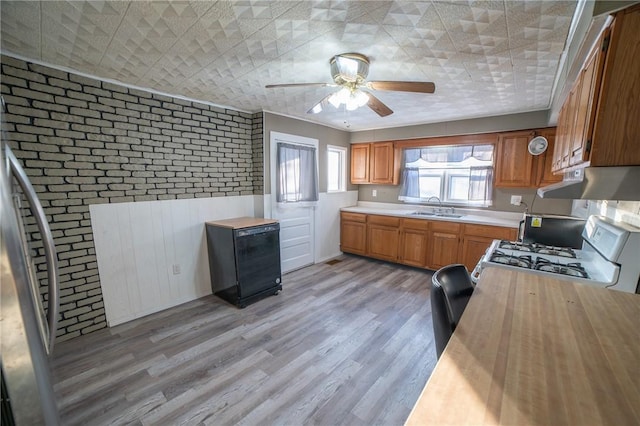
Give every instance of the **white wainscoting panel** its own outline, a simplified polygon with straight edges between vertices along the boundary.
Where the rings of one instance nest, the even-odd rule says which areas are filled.
[[[348,192],[330,193],[320,193],[318,205],[316,209],[315,234],[316,238],[315,263],[320,263],[340,255],[340,209],[344,207],[355,206],[358,200],[358,191],[346,191]]]
[[[211,290],[205,229],[204,222],[246,216],[254,217],[254,196],[246,196],[90,205],[90,212],[98,265],[108,326],[113,326],[210,294]]]

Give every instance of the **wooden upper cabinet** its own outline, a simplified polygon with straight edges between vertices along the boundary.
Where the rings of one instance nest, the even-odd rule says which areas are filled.
[[[398,168],[396,164],[395,151],[393,142],[386,142],[371,144],[370,151],[370,182],[376,184],[397,184],[397,172]]]
[[[555,175],[553,173],[556,148],[556,128],[545,128],[532,130],[506,133],[500,134],[496,148],[495,179],[495,187],[503,187],[534,188],[561,181],[563,174]],[[537,135],[544,136],[549,144],[545,152],[536,156],[529,153],[528,145],[532,138]]]
[[[538,187],[543,186],[562,181],[564,175],[560,174],[553,174],[553,163],[556,140],[556,133],[557,129],[553,128],[541,130],[540,135],[546,138],[548,142],[548,147],[546,151],[535,159],[537,166],[535,186]]]
[[[583,163],[588,160],[590,151],[591,136],[593,129],[595,114],[594,102],[600,85],[602,62],[604,55],[601,54],[601,49],[594,49],[588,58],[584,69],[581,72],[576,87],[574,107],[575,108],[573,132],[571,137],[569,166]]]
[[[640,5],[634,5],[615,14],[613,24],[605,30],[589,55],[573,87],[560,112],[558,119],[558,144],[552,160],[554,171],[566,171],[585,166],[623,166],[640,165],[640,82]]]
[[[353,144],[351,147],[350,167],[351,173],[351,184],[358,184],[369,183],[369,164],[370,144]]]
[[[593,131],[590,158],[590,166],[623,166],[640,165],[640,3],[616,14],[612,27],[606,55]]]
[[[534,178],[534,157],[528,151],[528,144],[534,134],[531,130],[522,132],[513,132],[500,134],[496,149],[496,172],[495,187],[527,187],[531,186]]]
[[[377,142],[379,143],[359,144],[351,144],[351,183],[356,184],[397,184],[399,176],[399,153],[397,153],[393,142]]]

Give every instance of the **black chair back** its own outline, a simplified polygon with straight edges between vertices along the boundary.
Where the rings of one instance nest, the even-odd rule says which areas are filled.
[[[431,304],[432,318],[437,356],[439,359],[453,332],[453,325],[450,319],[443,288],[433,279],[430,297]]]
[[[465,266],[460,264],[452,264],[444,267],[435,272],[432,278],[432,291],[431,296],[432,318],[436,343],[436,349],[438,358],[439,358],[455,329],[473,292],[474,287],[468,272]]]

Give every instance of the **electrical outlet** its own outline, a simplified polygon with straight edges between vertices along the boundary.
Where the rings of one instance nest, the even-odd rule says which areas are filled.
[[[511,198],[511,204],[516,206],[520,205],[522,200],[522,196],[520,195],[512,195]]]
[[[377,197],[377,191],[378,190],[374,189],[372,191],[372,197]]]
[[[173,274],[176,275],[181,274],[181,265],[179,264],[175,264],[172,266]]]

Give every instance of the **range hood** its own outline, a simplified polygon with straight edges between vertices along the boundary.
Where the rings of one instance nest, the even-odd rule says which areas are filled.
[[[602,200],[619,200],[640,201],[640,166],[618,166],[616,167],[589,167],[565,174],[564,180],[558,183],[539,188],[536,193],[542,198],[579,199]]]

